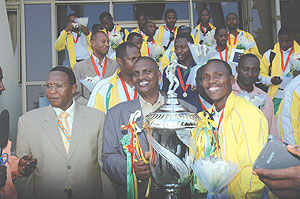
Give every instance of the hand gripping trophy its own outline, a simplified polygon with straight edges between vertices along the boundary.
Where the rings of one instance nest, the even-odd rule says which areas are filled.
[[[155,111],[145,116],[144,123],[144,127],[146,130],[146,135],[149,143],[150,157],[150,170],[155,183],[166,192],[164,198],[173,199],[179,199],[179,190],[190,182],[192,172],[191,165],[194,159],[194,152],[196,151],[196,147],[192,139],[191,134],[196,127],[200,119],[195,113],[188,112],[186,108],[180,104],[175,91],[179,84],[178,80],[175,75],[175,69],[178,67],[185,67],[174,61],[166,70],[170,84],[165,103]]]

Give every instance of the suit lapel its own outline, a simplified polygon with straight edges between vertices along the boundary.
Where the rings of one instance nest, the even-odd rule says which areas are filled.
[[[73,122],[71,138],[71,140],[69,148],[69,152],[67,161],[69,161],[71,157],[76,149],[81,140],[81,139],[84,134],[88,124],[87,118],[86,117],[82,110],[76,102],[75,107]]]
[[[107,63],[106,72],[104,76],[105,79],[108,75],[109,74],[113,74],[112,70],[115,69],[112,65],[112,61],[108,58],[107,59]]]
[[[87,66],[89,67],[85,67],[89,70],[87,72],[88,76],[92,76],[93,77],[97,75],[94,69],[94,67],[91,60],[91,57],[89,57],[87,61]]]
[[[67,156],[62,139],[60,130],[59,129],[55,114],[55,113],[52,107],[50,106],[48,106],[47,112],[44,121],[44,125],[42,125],[42,127],[53,144],[60,153],[66,158],[67,158]]]

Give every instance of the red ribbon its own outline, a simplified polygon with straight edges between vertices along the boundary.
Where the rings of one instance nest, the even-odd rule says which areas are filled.
[[[236,45],[238,33],[238,30],[235,35],[234,44],[232,45]],[[231,45],[230,32],[228,35],[228,44]]]
[[[178,66],[177,71],[178,75],[181,87],[185,93],[187,89],[189,85],[189,84],[184,85],[183,79],[179,68]]]
[[[99,76],[100,78],[100,73],[94,60],[93,56],[91,54],[91,60],[95,71],[98,77]],[[107,58],[105,55],[104,60],[105,58],[104,62],[104,66],[102,67],[101,63],[100,65],[102,68],[102,79],[104,77],[106,70],[107,62]]]
[[[225,52],[225,60],[227,63],[228,55],[228,47],[226,47]],[[221,60],[223,60],[224,61],[221,50],[220,50],[218,46],[217,49],[219,53]]]
[[[129,93],[127,87],[125,83],[122,79],[119,74],[118,75],[120,79],[125,93],[127,100],[128,101],[132,100],[131,99],[129,95]],[[134,95],[134,99],[136,99],[137,95],[137,91],[135,88]]]
[[[285,64],[284,63],[283,53],[282,50],[280,50],[281,54],[281,65],[283,72],[284,72],[287,66],[290,59],[290,57],[293,51],[294,47],[292,47],[288,55],[288,57]]]
[[[74,37],[72,33],[73,41],[76,45],[77,44],[79,37],[79,33],[77,33],[77,37],[75,42]]]

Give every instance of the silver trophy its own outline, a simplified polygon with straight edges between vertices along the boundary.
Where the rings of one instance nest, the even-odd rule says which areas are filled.
[[[167,71],[173,72],[173,74],[168,74],[168,78],[170,82],[169,90],[167,93],[167,97],[164,105],[163,105],[155,111],[146,116],[144,120],[144,126],[149,144],[151,154],[150,159],[150,168],[154,182],[164,189],[166,194],[165,198],[171,199],[175,199],[179,198],[179,194],[180,188],[184,186],[190,182],[192,174],[191,164],[194,162],[194,152],[196,152],[196,147],[192,139],[191,134],[200,119],[195,113],[191,113],[183,106],[179,102],[175,91],[179,84],[174,84],[175,75],[174,73],[179,64],[175,62],[168,66]]]

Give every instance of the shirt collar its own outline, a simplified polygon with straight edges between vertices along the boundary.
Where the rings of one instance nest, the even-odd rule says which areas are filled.
[[[99,65],[99,59],[92,53],[93,58],[97,66]],[[105,65],[104,64],[105,58],[105,56],[101,63],[101,66]]]
[[[72,119],[74,117],[75,105],[75,101],[73,98],[72,105],[65,111],[62,110],[62,109],[54,107],[53,108],[57,116],[59,116],[59,114],[63,112],[67,112]]]
[[[140,103],[142,108],[146,105],[154,106],[159,103],[162,105],[164,104],[164,98],[159,91],[159,96],[157,102],[153,105],[144,100],[139,94],[139,101]]]

